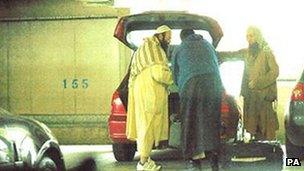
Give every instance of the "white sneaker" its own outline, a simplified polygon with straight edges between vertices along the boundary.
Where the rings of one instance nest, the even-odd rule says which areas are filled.
[[[141,164],[140,161],[138,163],[136,167],[136,170],[139,171],[159,171],[161,169],[161,165],[156,165],[154,161],[149,158],[148,157],[148,161],[144,163],[144,165]]]

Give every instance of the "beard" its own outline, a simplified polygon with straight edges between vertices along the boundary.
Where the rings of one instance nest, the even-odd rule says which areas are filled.
[[[249,53],[254,57],[256,57],[258,54],[260,50],[258,43],[255,42],[255,43],[249,45]]]
[[[161,39],[160,44],[162,48],[165,52],[166,54],[169,46],[169,43],[164,40],[162,40]]]

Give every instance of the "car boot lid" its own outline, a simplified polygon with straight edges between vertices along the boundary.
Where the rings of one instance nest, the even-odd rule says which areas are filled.
[[[154,30],[159,26],[164,24],[169,26],[172,29],[186,29],[203,30],[208,31],[212,39],[212,43],[214,47],[216,47],[223,35],[222,29],[216,21],[210,17],[192,14],[186,12],[176,11],[151,11],[149,12],[137,14],[126,16],[120,18],[117,25],[115,29],[114,36],[120,41],[130,48],[134,50],[138,47],[131,43],[127,41],[127,36],[131,31],[142,30]]]

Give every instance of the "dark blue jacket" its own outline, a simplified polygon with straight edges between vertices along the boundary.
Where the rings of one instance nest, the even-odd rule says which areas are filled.
[[[172,54],[172,59],[171,61],[172,65],[173,77],[175,82],[179,88],[180,93],[182,91],[187,81],[194,76],[202,74],[213,73],[219,75],[218,63],[216,53],[214,47],[208,42],[202,36],[197,34],[194,34],[189,36],[178,46],[174,50]]]

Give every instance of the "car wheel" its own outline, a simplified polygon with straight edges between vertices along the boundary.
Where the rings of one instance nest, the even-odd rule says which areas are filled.
[[[117,161],[132,161],[134,157],[136,149],[136,145],[134,144],[132,144],[128,143],[130,144],[119,143],[115,143],[112,145],[113,149],[114,156]]]
[[[303,159],[304,157],[304,153],[303,155],[304,149],[304,147],[299,146],[292,144],[292,143],[288,138],[287,136],[286,138],[286,149],[287,157],[292,158],[299,158]]]
[[[39,162],[38,169],[40,171],[40,170],[45,171],[57,171],[58,169],[56,164],[51,158],[47,157],[43,157],[43,159]]]

